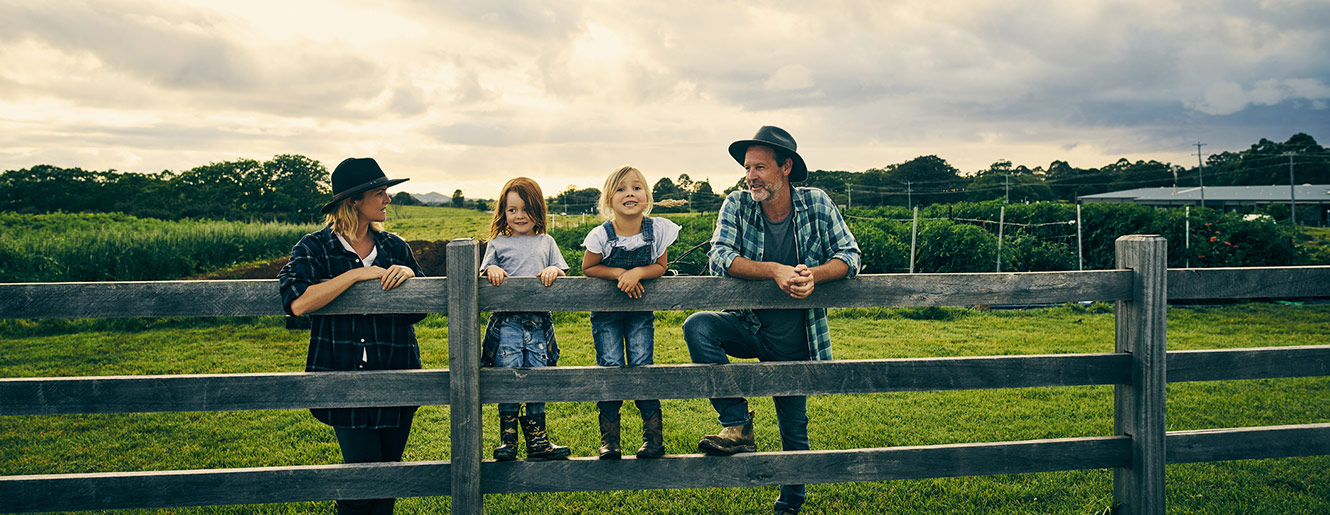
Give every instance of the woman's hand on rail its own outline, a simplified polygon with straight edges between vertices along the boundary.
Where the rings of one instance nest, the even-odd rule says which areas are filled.
[[[400,285],[408,279],[416,276],[414,270],[404,265],[393,265],[383,271],[380,280],[383,290],[390,290]]]

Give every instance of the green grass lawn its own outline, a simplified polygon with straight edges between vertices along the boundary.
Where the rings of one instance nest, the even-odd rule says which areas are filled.
[[[341,461],[332,431],[301,410],[210,413],[0,417],[0,475],[333,464]],[[12,321],[0,323],[0,377],[269,372],[302,371],[308,332],[284,330],[279,317],[216,320],[108,321],[31,323]],[[1112,431],[1112,387],[1099,386],[827,396],[809,398],[813,449],[841,449],[1111,435]],[[837,359],[1103,352],[1113,350],[1112,309],[1099,305],[1022,311],[981,311],[957,309],[861,309],[833,312],[832,328]],[[809,486],[806,513],[1098,513],[1111,502],[1112,471],[1085,471]],[[1170,513],[1330,513],[1330,456],[1169,466],[1167,493]],[[1175,383],[1168,388],[1168,430],[1330,422],[1330,378]],[[1169,308],[1170,350],[1323,344],[1330,340],[1330,305],[1241,304],[1214,308]],[[774,487],[723,489],[492,495],[485,498],[489,513],[766,513],[776,494]],[[664,400],[667,453],[695,453],[697,439],[720,428],[706,400]],[[550,430],[557,443],[572,446],[575,456],[593,456],[598,445],[595,403],[550,404]],[[419,412],[405,460],[449,459],[447,407],[423,407]],[[556,329],[566,365],[595,364],[585,313],[559,314]],[[435,314],[417,326],[426,368],[447,368],[447,320]],[[687,363],[680,329],[685,313],[659,313],[656,363]],[[331,502],[163,510],[168,513],[331,513]],[[753,399],[759,451],[780,449],[771,400]],[[448,510],[448,498],[400,499],[398,513],[438,513]],[[634,448],[640,428],[634,407],[625,406],[625,447]],[[486,452],[495,444],[496,407],[485,406]]]
[[[424,240],[428,241],[449,240],[456,238],[470,237],[481,239],[488,237],[491,214],[469,209],[446,207],[420,206],[390,206],[389,219],[385,225],[387,230],[397,234],[407,241]]]

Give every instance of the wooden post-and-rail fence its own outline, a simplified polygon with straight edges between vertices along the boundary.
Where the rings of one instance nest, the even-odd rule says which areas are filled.
[[[1166,240],[1156,236],[1126,236],[1118,239],[1116,271],[962,274],[867,275],[819,286],[809,299],[794,300],[769,283],[710,277],[656,279],[640,301],[624,302],[610,281],[566,277],[545,288],[535,278],[511,278],[499,289],[477,281],[477,243],[459,239],[448,244],[448,278],[417,278],[388,293],[371,284],[358,284],[319,312],[323,314],[433,312],[449,314],[449,369],[334,373],[293,373],[0,379],[0,416],[111,413],[252,410],[449,404],[452,448],[449,461],[71,474],[0,476],[0,512],[144,508],[418,496],[450,496],[454,513],[481,513],[486,493],[697,488],[887,480],[1114,468],[1113,498],[1117,513],[1163,514],[1166,464],[1330,454],[1330,423],[1165,432],[1165,387],[1168,382],[1319,376],[1330,375],[1330,345],[1165,352],[1166,300],[1330,296],[1330,267],[1166,269]],[[480,403],[543,401],[547,402],[837,394],[1115,384],[1114,436],[883,448],[750,453],[719,459],[692,454],[653,460],[483,461]],[[1116,301],[1115,353],[653,366],[632,368],[560,367],[541,369],[479,369],[479,312],[911,306],[1062,303],[1087,300]],[[282,315],[275,280],[117,283],[0,284],[0,318],[84,318]]]

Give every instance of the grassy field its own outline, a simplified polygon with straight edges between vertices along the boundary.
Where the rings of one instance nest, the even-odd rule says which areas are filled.
[[[213,413],[0,417],[0,475],[326,464],[341,462],[332,432],[301,410]],[[5,360],[0,361],[0,377],[302,371],[308,332],[285,330],[277,317],[216,320],[86,321],[49,325],[0,322]],[[809,405],[814,450],[1112,435],[1112,387],[1065,387],[812,397]],[[1106,305],[998,312],[957,309],[858,309],[833,312],[832,325],[837,359],[1101,352],[1112,351],[1113,316]],[[1111,470],[809,486],[807,513],[1100,513],[1111,501]],[[1167,494],[1170,514],[1330,513],[1330,456],[1169,466]],[[1168,430],[1330,422],[1330,378],[1178,383],[1168,389]],[[1241,304],[1214,308],[1170,308],[1168,330],[1170,350],[1323,344],[1330,338],[1330,305]],[[775,488],[753,488],[487,496],[486,509],[491,513],[768,513]],[[667,453],[695,453],[696,439],[719,428],[706,400],[664,400]],[[550,429],[557,443],[572,446],[575,456],[593,456],[598,443],[594,403],[550,404]],[[447,407],[421,409],[406,454],[407,461],[449,458]],[[585,313],[559,313],[556,329],[566,365],[591,365],[595,362]],[[688,358],[679,327],[687,313],[660,313],[657,323],[657,363],[686,363]],[[447,367],[446,318],[435,315],[417,326],[426,368]],[[330,502],[167,510],[163,513],[331,513]],[[780,449],[770,399],[754,399],[759,450]],[[399,513],[436,513],[448,510],[448,498],[412,498],[399,501]],[[625,435],[639,434],[635,409],[625,406]],[[485,408],[486,428],[495,427],[494,405]],[[490,430],[487,449],[497,440]]]

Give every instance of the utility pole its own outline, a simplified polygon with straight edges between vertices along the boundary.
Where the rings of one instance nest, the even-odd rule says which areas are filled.
[[[911,181],[907,181],[907,207],[912,206],[912,196]]]
[[[1289,157],[1290,194],[1290,222],[1292,226],[1296,228],[1296,210],[1295,189],[1293,152],[1284,153]]]
[[[1198,141],[1196,145],[1198,149],[1198,175],[1201,198],[1201,206],[1204,207],[1205,201],[1205,197],[1203,177],[1203,163],[1201,151],[1201,147],[1206,145]]]
[[[1009,204],[1009,185],[1010,173],[1006,173],[1005,178],[1004,203],[1005,204]]]
[[[847,193],[847,209],[852,208],[852,184],[847,181],[846,183]]]

